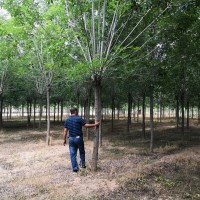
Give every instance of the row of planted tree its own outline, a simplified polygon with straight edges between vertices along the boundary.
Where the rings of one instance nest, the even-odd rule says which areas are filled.
[[[148,121],[150,116],[149,107],[149,100],[138,98],[135,102],[129,93],[127,100],[124,104],[119,107],[115,107],[115,102],[118,102],[118,105],[120,105],[118,99],[114,98],[107,99],[106,108],[102,104],[101,119],[104,120],[111,120],[111,121],[123,119],[123,120],[127,120],[127,129],[129,132],[129,125],[132,122],[145,122],[147,117]],[[27,120],[27,126],[32,128],[31,123],[33,121],[33,127],[37,128],[36,123],[37,122],[39,130],[41,127],[41,121],[47,121],[47,108],[45,99],[43,99],[41,103],[37,105],[37,100],[35,97],[33,101],[28,101],[24,104],[18,107],[13,107],[11,104],[7,106],[2,106],[1,115],[2,115],[1,119],[6,121],[23,120]],[[196,119],[199,123],[199,109],[192,107],[193,108],[186,107],[182,108],[174,107],[179,105],[172,104],[167,107],[165,103],[159,100],[154,103],[154,109],[153,107],[154,115],[154,121],[161,122],[166,119],[172,119],[177,122],[177,128],[180,122],[179,118],[185,118],[187,122],[187,130],[189,127],[189,119]],[[63,101],[58,101],[51,104],[50,109],[50,117],[51,121],[56,122],[63,122],[65,118],[69,116],[69,112],[70,108],[69,102],[62,100]],[[81,103],[80,98],[79,101],[75,101],[74,105],[78,105],[79,111],[79,115],[88,121],[95,119],[94,106],[94,101],[92,98],[90,102],[85,102]],[[1,129],[3,126],[3,122],[1,122]],[[183,132],[185,126],[183,122],[183,128]],[[113,122],[112,127],[113,129]]]

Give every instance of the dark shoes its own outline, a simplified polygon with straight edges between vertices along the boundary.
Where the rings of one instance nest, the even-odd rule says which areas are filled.
[[[79,170],[80,169],[73,169],[73,173],[77,173]],[[85,169],[86,167],[86,165],[80,165],[80,168]]]
[[[80,168],[86,168],[86,166],[84,165],[80,165]]]

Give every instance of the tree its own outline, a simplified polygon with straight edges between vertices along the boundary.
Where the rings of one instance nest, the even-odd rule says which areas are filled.
[[[15,28],[13,28],[13,21],[11,20],[0,19],[0,130],[2,127],[2,118],[3,100],[3,96],[6,88],[7,90],[8,88],[8,72],[14,65],[14,63],[18,55],[19,51],[19,49],[16,42],[16,37],[18,33],[19,29]]]
[[[101,95],[102,79],[106,77],[107,71],[111,71],[114,62],[118,55],[133,44],[137,38],[149,28],[159,18],[161,14],[165,12],[168,6],[141,30],[137,31],[138,27],[151,10],[146,3],[143,8],[138,1],[137,5],[131,1],[126,1],[126,4],[120,1],[98,1],[92,0],[91,2],[85,1],[77,2],[79,1],[65,1],[66,13],[69,18],[68,26],[70,27],[74,36],[74,42],[80,49],[87,64],[84,64],[88,67],[85,68],[90,75],[94,86],[95,106],[95,121],[101,121]],[[93,171],[97,170],[98,151],[99,141],[99,130],[97,127],[94,141],[93,156],[92,160],[93,166]],[[140,18],[136,24],[125,33],[124,32],[131,20],[133,20],[134,13],[136,12],[135,6],[142,11],[136,11],[140,13]],[[136,31],[137,34],[132,34]]]

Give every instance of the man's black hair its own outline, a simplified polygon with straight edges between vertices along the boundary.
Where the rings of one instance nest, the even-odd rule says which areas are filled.
[[[70,110],[70,113],[73,114],[78,113],[78,109],[76,107],[72,107]]]

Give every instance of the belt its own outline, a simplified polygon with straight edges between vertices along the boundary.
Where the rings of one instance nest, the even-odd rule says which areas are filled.
[[[70,139],[70,137],[75,138],[81,138],[81,136],[69,136]]]

